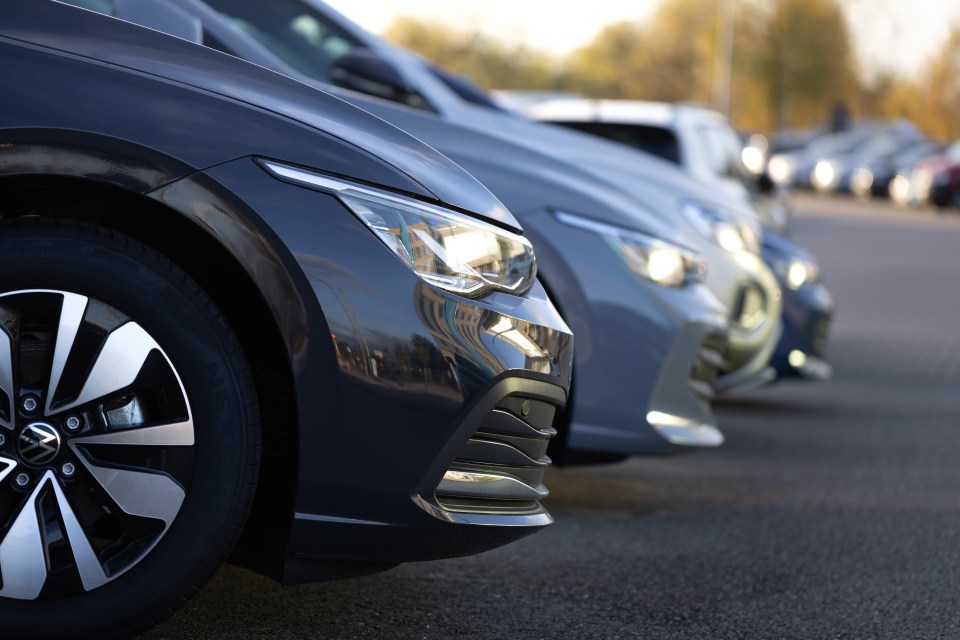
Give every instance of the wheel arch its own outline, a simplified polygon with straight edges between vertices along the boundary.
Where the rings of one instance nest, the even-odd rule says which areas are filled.
[[[264,263],[278,260],[262,247],[259,255],[239,254],[240,250],[250,251],[250,243],[237,243],[237,238],[250,238],[251,224],[242,204],[222,193],[216,219],[201,219],[204,211],[186,210],[171,199],[163,200],[164,188],[149,194],[136,191],[149,183],[99,175],[78,175],[71,167],[47,167],[0,177],[0,217],[56,217],[93,223],[124,234],[160,252],[186,272],[209,294],[234,330],[254,375],[260,410],[263,448],[257,495],[230,561],[281,580],[290,524],[293,515],[297,481],[299,430],[299,417],[295,378],[286,331],[277,323],[278,312],[287,324],[306,322],[299,297],[289,295],[292,283],[281,283],[270,293],[263,292],[263,281],[282,277],[285,272],[279,263],[264,269]],[[217,188],[213,180],[206,180],[203,187],[212,191]],[[257,277],[251,276],[250,269],[257,269]]]

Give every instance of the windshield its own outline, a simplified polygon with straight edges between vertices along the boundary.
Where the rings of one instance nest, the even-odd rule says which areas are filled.
[[[745,184],[749,182],[747,178],[747,173],[742,163],[743,142],[731,127],[718,124],[708,124],[697,127],[699,142],[704,161],[708,170],[717,177],[742,179]]]
[[[559,121],[553,123],[605,138],[640,150],[657,156],[674,164],[681,164],[680,151],[677,139],[672,131],[663,127],[595,121]]]
[[[238,28],[256,40],[291,67],[311,78],[327,84],[331,83],[330,73],[333,61],[354,49],[361,47],[361,43],[307,5],[297,0],[205,0],[208,4]]]

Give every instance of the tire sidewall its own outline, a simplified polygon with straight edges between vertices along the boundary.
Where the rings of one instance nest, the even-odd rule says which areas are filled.
[[[0,292],[34,288],[64,290],[98,299],[122,311],[144,328],[164,350],[179,375],[190,404],[195,433],[195,465],[185,501],[175,521],[153,550],[124,575],[92,592],[68,599],[45,602],[0,600],[0,620],[13,637],[99,637],[119,635],[169,613],[204,582],[229,551],[251,498],[257,448],[255,404],[250,376],[231,331],[204,292],[180,270],[146,247],[114,233],[73,224],[0,224]]]

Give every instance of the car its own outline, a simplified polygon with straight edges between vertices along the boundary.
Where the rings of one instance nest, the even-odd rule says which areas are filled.
[[[942,154],[928,157],[918,162],[913,171],[910,179],[911,201],[915,204],[931,204],[939,208],[945,208],[949,207],[960,208],[960,141],[952,143]]]
[[[895,168],[895,174],[889,183],[888,188],[889,195],[894,204],[904,207],[910,205],[915,206],[920,204],[917,185],[913,183],[914,171],[920,164],[930,158],[943,154],[949,145],[940,141],[929,152],[925,152],[916,157],[908,157],[898,162]]]
[[[771,197],[759,191],[754,174],[748,171],[743,161],[744,143],[728,119],[718,112],[696,104],[627,100],[596,100],[580,98],[544,101],[526,108],[523,114],[535,120],[559,125],[621,143],[680,166],[700,180],[722,191],[740,203],[744,209],[752,210],[765,228],[786,234],[789,224],[789,213],[780,194]]]
[[[758,211],[758,218],[766,222],[762,238],[762,257],[776,275],[783,294],[783,330],[771,362],[779,378],[828,379],[833,370],[825,358],[826,343],[834,307],[833,297],[819,278],[819,266],[811,255],[786,237],[786,209],[775,199],[760,193],[742,163],[742,145],[730,122],[720,113],[698,105],[618,100],[566,100],[540,102],[525,111],[535,119],[565,126],[622,143],[679,165],[703,182],[727,192]]]
[[[541,275],[580,337],[575,367],[578,371],[563,457],[570,450],[618,455],[669,452],[694,446],[714,446],[723,441],[708,406],[716,387],[745,387],[770,380],[769,365],[779,331],[780,293],[773,275],[747,245],[754,229],[711,203],[713,194],[692,184],[686,175],[663,162],[617,177],[612,165],[647,162],[643,156],[593,138],[519,118],[475,99],[419,58],[379,40],[322,2],[287,1],[266,6],[252,2],[175,1],[178,6],[201,18],[209,45],[321,87],[429,142],[476,176],[521,217],[541,258]],[[622,255],[610,264],[610,248],[621,246],[622,237],[655,241],[698,255],[710,264],[705,279],[712,295],[670,293],[640,273],[641,292]],[[623,354],[617,335],[632,335],[632,373],[626,376],[611,375],[608,366]],[[716,298],[732,305],[742,294],[751,302],[737,309],[732,330],[728,311]],[[724,250],[716,239],[717,229],[724,230],[729,243],[738,238],[743,244]],[[577,242],[566,228],[576,224],[591,242]],[[605,306],[612,302],[631,311],[613,316]],[[304,25],[325,37],[304,38]],[[622,282],[626,272],[628,287],[606,286],[603,282]],[[691,392],[691,370],[702,371]],[[697,327],[692,333],[678,331],[687,324]],[[668,354],[679,362],[663,366]],[[594,246],[597,258],[583,252]],[[580,283],[568,275],[585,274]],[[711,364],[692,366],[703,358]],[[612,300],[609,291],[622,292]]]
[[[895,187],[894,183],[901,172],[908,173],[915,164],[926,158],[943,152],[947,146],[942,143],[930,140],[920,140],[915,143],[889,152],[863,162],[853,170],[850,185],[852,193],[861,199],[868,200],[873,197],[890,197],[894,199],[894,193],[898,188],[904,192],[904,186]]]
[[[313,83],[419,136],[460,163],[472,152],[467,142],[450,137],[457,131],[470,138],[479,132],[514,147],[521,146],[564,163],[623,193],[660,218],[659,226],[668,225],[676,238],[689,237],[708,264],[707,286],[730,309],[745,292],[762,305],[763,314],[751,318],[758,323],[744,329],[734,316],[726,370],[717,383],[728,388],[754,385],[770,378],[766,367],[778,334],[779,291],[773,275],[758,257],[757,228],[753,223],[753,215],[734,200],[705,187],[669,163],[593,137],[552,126],[535,123],[466,98],[421,57],[390,44],[369,33],[320,0],[284,0],[271,4],[268,12],[262,4],[250,1],[170,0],[200,18],[209,36],[208,44],[306,82]],[[303,24],[310,24],[323,37],[310,37]],[[727,249],[720,245],[720,236],[727,240]]]
[[[225,559],[288,583],[375,573],[404,562],[478,553],[537,532],[553,520],[541,503],[547,446],[570,388],[573,336],[535,276],[536,258],[511,212],[476,180],[438,152],[380,120],[316,89],[191,42],[49,0],[18,0],[5,3],[0,38],[7,99],[0,104],[0,274],[0,617],[5,638],[80,638],[129,636],[161,620],[193,594]],[[187,15],[142,11],[162,4],[137,0],[116,6],[187,37],[199,24]]]
[[[885,139],[892,138],[902,140],[918,139],[921,133],[913,123],[902,120],[873,120],[863,119],[848,129],[825,133],[812,139],[809,144],[771,155],[768,165],[768,171],[773,181],[782,186],[790,186],[802,189],[828,189],[839,176],[835,165],[831,162],[832,158],[852,154],[875,144],[883,144]]]
[[[841,152],[819,159],[814,169],[811,178],[812,186],[819,192],[827,194],[853,193],[852,183],[856,169],[862,165],[889,154],[901,152],[923,142],[923,138],[911,136],[904,136],[893,133],[879,134],[853,149]]]

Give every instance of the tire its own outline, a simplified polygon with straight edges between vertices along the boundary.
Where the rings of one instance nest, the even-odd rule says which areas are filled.
[[[6,437],[0,453],[0,631],[3,638],[88,638],[127,637],[160,622],[196,592],[227,556],[242,527],[253,496],[259,461],[259,417],[252,376],[231,329],[205,292],[180,269],[145,245],[106,229],[64,221],[27,219],[0,222],[0,433]]]

